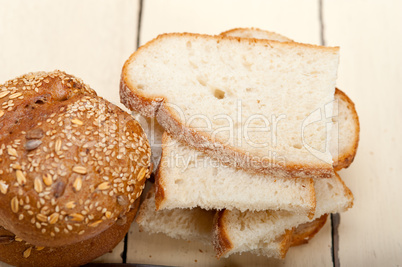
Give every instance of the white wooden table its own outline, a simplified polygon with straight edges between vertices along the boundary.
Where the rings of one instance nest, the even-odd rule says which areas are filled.
[[[349,169],[341,171],[341,175],[354,194],[355,202],[353,209],[341,215],[339,227],[336,222],[329,220],[322,231],[307,245],[290,249],[285,261],[272,260],[245,254],[218,261],[214,258],[210,248],[193,243],[173,240],[161,235],[150,235],[138,232],[136,225],[132,225],[126,244],[122,242],[110,253],[96,260],[97,262],[197,266],[339,266],[402,266],[402,180],[402,96],[402,1],[324,0],[217,1],[207,0],[188,1],[184,0],[155,1],[113,0],[37,0],[0,0],[0,83],[21,74],[31,71],[60,69],[80,77],[94,88],[102,96],[114,103],[119,104],[118,90],[121,67],[130,54],[140,45],[165,32],[192,32],[216,34],[234,27],[257,27],[280,33],[297,41],[341,47],[341,59],[337,85],[349,95],[355,103],[360,117],[361,129],[361,140],[355,161]],[[126,257],[121,257],[122,251]]]

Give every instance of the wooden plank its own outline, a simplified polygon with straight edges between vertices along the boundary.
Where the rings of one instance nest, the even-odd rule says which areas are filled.
[[[138,17],[138,1],[124,0],[110,1],[88,0],[90,1],[70,0],[57,1],[47,0],[32,1],[24,0],[12,1],[0,0],[0,83],[24,73],[32,71],[60,69],[81,78],[93,88],[102,96],[115,104],[119,104],[119,95],[118,91],[121,69],[124,62],[135,49]],[[96,262],[122,263],[121,255],[125,242],[121,242],[113,251],[99,258]],[[1,263],[0,266],[7,266]]]
[[[254,1],[235,1],[225,0],[221,1],[205,0],[188,1],[184,0],[156,1],[150,1],[144,0],[143,15],[142,19],[140,40],[142,44],[154,38],[159,34],[169,32],[191,32],[211,34],[218,34],[223,31],[238,27],[255,27],[272,31],[277,32],[300,42],[314,43],[319,44],[320,40],[320,29],[318,7],[318,1],[314,0],[300,1],[293,0],[277,1],[266,1],[262,0]]]
[[[101,95],[115,104],[120,104],[118,91],[121,69],[124,62],[135,49],[138,17],[138,1],[125,0],[111,1],[104,0],[100,1],[94,0],[85,1],[75,0],[69,1],[65,0],[61,1],[42,0],[36,1],[20,0],[14,1],[0,0],[0,38],[1,42],[0,57],[1,66],[0,77],[0,83],[24,73],[34,71],[59,69],[80,77]]]
[[[194,32],[212,34],[216,34],[229,29],[239,27],[256,27],[277,32],[301,42],[320,44],[320,28],[318,8],[318,1],[314,0],[300,2],[295,0],[277,1],[208,1],[199,1],[172,0],[174,1],[144,1],[143,6],[140,34],[140,45],[154,38],[159,34],[167,32]],[[276,260],[260,257],[245,253],[241,255],[234,255],[226,259],[216,260],[211,247],[206,247],[196,243],[170,239],[162,234],[154,235],[139,232],[137,224],[133,224],[129,234],[127,257],[127,263],[154,264],[181,266],[313,266],[332,266],[331,245],[331,228],[329,222],[323,229],[308,245],[294,248],[290,250],[285,261]]]
[[[350,168],[340,173],[355,195],[355,203],[353,209],[342,215],[339,230],[339,257],[341,266],[400,266],[402,262],[402,195],[399,191],[402,187],[402,143],[398,142],[402,132],[400,120],[402,116],[402,74],[402,18],[400,14],[402,7],[401,1],[352,1],[343,0],[339,1],[324,1],[325,37],[328,45],[340,45],[341,51],[338,86],[353,99],[360,117],[361,129],[361,138],[356,160]]]

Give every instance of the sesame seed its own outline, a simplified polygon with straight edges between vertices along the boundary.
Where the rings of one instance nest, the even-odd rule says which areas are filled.
[[[35,247],[36,250],[39,251],[43,250],[45,247]]]
[[[23,256],[24,258],[28,258],[31,254],[32,247],[30,247],[23,252]]]
[[[11,208],[14,213],[17,213],[19,209],[19,202],[17,197],[14,197],[11,201]]]
[[[17,182],[21,185],[25,185],[26,181],[26,180],[25,176],[21,170],[17,170],[16,172]]]
[[[82,230],[77,234],[81,235],[85,233],[85,230]]]
[[[56,140],[55,147],[55,151],[58,152],[61,150],[62,142],[60,138]]]
[[[0,110],[0,118],[4,115],[4,111],[2,110]]]
[[[72,170],[73,170],[73,172],[80,174],[85,174],[87,173],[87,169],[85,167],[81,166],[74,166]]]

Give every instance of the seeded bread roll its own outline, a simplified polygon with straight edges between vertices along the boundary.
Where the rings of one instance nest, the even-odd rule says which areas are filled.
[[[128,114],[100,97],[79,79],[59,71],[47,73],[43,72],[32,73],[10,80],[0,87],[0,225],[33,245],[51,247],[68,245],[94,237],[109,228],[120,218],[124,217],[141,193],[150,172],[150,147],[141,126]]]
[[[36,247],[29,244],[14,235],[0,226],[0,260],[9,264],[17,266],[78,266],[83,265],[112,250],[124,237],[128,231],[137,211],[139,202],[138,199],[134,204],[133,208],[128,212],[125,220],[118,221],[109,228],[95,237],[80,242],[75,244],[55,248],[45,247]]]

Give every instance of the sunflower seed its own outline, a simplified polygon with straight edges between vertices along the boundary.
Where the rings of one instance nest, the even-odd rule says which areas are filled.
[[[40,139],[44,136],[44,132],[41,128],[37,128],[37,129],[30,130],[26,135],[26,139]]]
[[[61,181],[57,181],[59,182],[55,183],[53,187],[54,187],[54,196],[57,198],[63,195],[65,190],[65,183]]]
[[[26,142],[25,147],[26,150],[29,151],[33,150],[39,147],[42,143],[42,141],[41,140],[37,140],[33,139],[35,140],[30,140]]]

